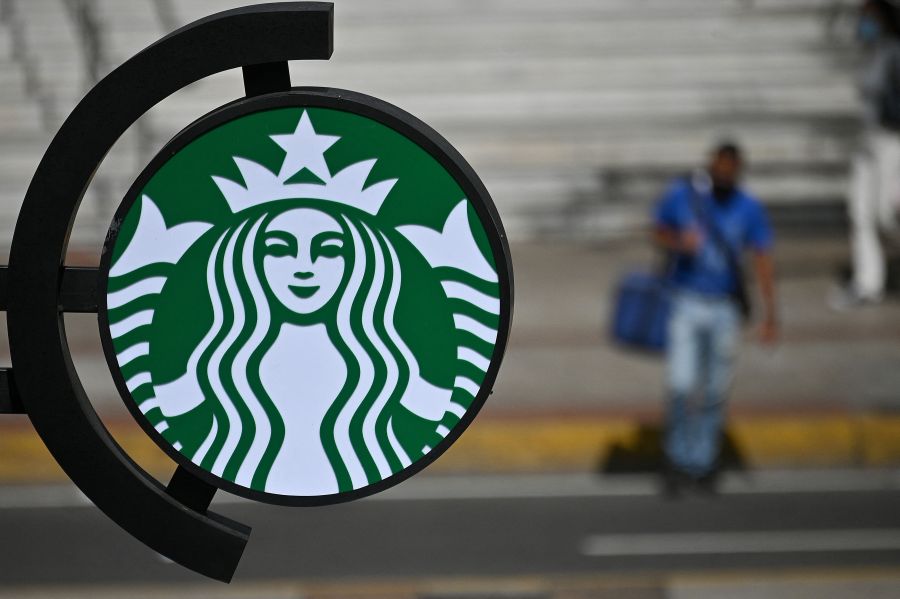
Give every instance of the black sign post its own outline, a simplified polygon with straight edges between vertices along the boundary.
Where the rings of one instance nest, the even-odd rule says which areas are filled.
[[[121,65],[90,90],[61,127],[41,160],[24,200],[13,239],[8,267],[0,267],[0,309],[6,310],[13,368],[0,370],[0,413],[26,413],[58,464],[93,503],[129,533],[164,556],[203,575],[223,581],[231,581],[251,529],[207,510],[218,487],[274,504],[311,505],[344,501],[371,494],[407,478],[435,459],[462,433],[491,391],[505,347],[511,320],[512,300],[511,263],[503,229],[487,193],[474,173],[445,141],[419,121],[377,100],[348,92],[291,87],[288,60],[328,59],[332,55],[333,6],[328,2],[283,2],[235,9],[201,19],[170,34]],[[322,110],[338,108],[359,114],[400,132],[443,166],[468,200],[471,212],[484,225],[486,251],[495,265],[490,272],[497,290],[494,300],[485,290],[473,291],[457,281],[448,284],[451,305],[461,306],[466,297],[495,313],[481,319],[495,329],[458,315],[457,325],[481,337],[472,341],[487,357],[460,348],[459,357],[482,368],[479,383],[460,376],[446,397],[452,413],[449,429],[437,419],[438,442],[380,475],[368,471],[369,485],[347,484],[336,493],[308,497],[261,492],[220,471],[210,474],[199,460],[194,463],[163,437],[161,425],[141,424],[179,465],[166,488],[143,470],[116,443],[97,416],[75,371],[66,338],[63,316],[65,312],[100,313],[101,328],[109,327],[107,307],[109,256],[104,255],[105,270],[64,266],[69,236],[79,205],[96,169],[117,139],[146,111],[176,91],[207,76],[234,68],[242,68],[246,97],[209,115],[188,138],[173,141],[154,162],[161,166],[169,156],[221,123],[265,110]],[[449,400],[462,389],[472,396],[464,408]],[[115,347],[107,329],[104,346],[115,363]],[[115,220],[107,243],[113,244],[121,221]],[[124,399],[132,387],[117,374]],[[120,211],[129,209],[138,197],[132,192]],[[300,126],[311,127],[307,112],[303,112]],[[453,264],[440,262],[437,271],[446,272]],[[407,453],[392,435],[398,455]],[[453,212],[465,220],[466,206]],[[129,405],[138,418],[146,410]],[[408,233],[414,241],[424,228]]]

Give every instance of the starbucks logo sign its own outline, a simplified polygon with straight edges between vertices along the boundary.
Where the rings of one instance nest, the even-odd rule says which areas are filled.
[[[474,173],[447,143],[416,119],[385,103],[353,93],[328,90],[296,90],[240,101],[200,118],[164,148],[134,184],[114,218],[105,243],[101,271],[101,330],[107,359],[129,409],[166,452],[191,471],[234,493],[277,503],[328,503],[381,490],[421,468],[449,446],[469,423],[491,390],[507,336],[511,295],[508,253],[493,205]]]

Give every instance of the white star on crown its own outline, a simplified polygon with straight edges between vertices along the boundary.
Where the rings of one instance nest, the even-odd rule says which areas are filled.
[[[243,185],[220,176],[211,176],[234,213],[269,202],[286,199],[317,199],[345,204],[373,215],[377,214],[397,179],[384,180],[363,188],[377,159],[370,159],[352,164],[332,176],[324,158],[324,152],[341,138],[337,136],[321,135],[316,133],[305,109],[294,132],[269,136],[272,140],[285,150],[286,156],[277,175],[259,163],[237,156],[232,157],[243,178]],[[285,183],[293,176],[305,168],[315,175],[324,183]]]

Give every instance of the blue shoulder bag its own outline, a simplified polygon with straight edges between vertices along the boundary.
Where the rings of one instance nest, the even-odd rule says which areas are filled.
[[[675,260],[674,255],[667,255],[664,268],[657,271],[634,271],[627,273],[620,279],[616,288],[611,321],[611,335],[615,343],[626,348],[649,353],[663,353],[667,347],[668,325],[671,309],[672,277]],[[723,251],[736,277],[737,283],[733,298],[745,320],[749,319],[751,309],[740,260],[721,232],[699,204],[695,180],[689,182],[692,194],[690,206],[712,241]]]
[[[619,281],[615,293],[613,312],[611,320],[612,338],[617,344],[630,349],[652,353],[659,353],[664,351],[667,345],[667,333],[671,302],[669,275],[647,271],[634,271],[625,274]]]

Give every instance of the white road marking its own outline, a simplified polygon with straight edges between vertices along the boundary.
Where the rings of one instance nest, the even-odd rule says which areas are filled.
[[[816,552],[900,550],[900,529],[841,529],[835,530],[793,530],[728,532],[642,533],[587,536],[580,548],[581,554],[592,557],[691,555]]]

